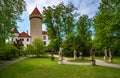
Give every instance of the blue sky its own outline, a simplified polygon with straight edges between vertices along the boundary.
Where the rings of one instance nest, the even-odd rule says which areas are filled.
[[[70,2],[74,4],[76,8],[77,6],[78,10],[78,13],[79,11],[80,15],[87,14],[90,18],[94,16],[95,16],[95,15],[98,10],[99,4],[100,4],[100,0],[25,0],[26,2],[26,6],[27,10],[23,12],[22,16],[21,17],[23,20],[23,22],[18,22],[17,24],[19,33],[20,32],[26,31],[25,32],[28,30],[30,33],[30,25],[29,16],[36,6],[37,6],[41,13],[43,12],[43,7],[52,6],[53,5],[57,5],[61,3],[62,2],[66,5]],[[46,30],[46,27],[43,23],[42,28],[42,30]]]

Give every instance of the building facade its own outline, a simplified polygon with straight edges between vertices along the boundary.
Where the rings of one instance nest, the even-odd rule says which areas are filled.
[[[30,23],[30,35],[27,33],[29,32],[25,32],[19,33],[16,27],[15,29],[14,27],[13,32],[13,42],[16,42],[16,40],[22,40],[23,45],[26,46],[34,41],[34,39],[39,38],[42,40],[43,40],[45,46],[48,46],[50,42],[49,38],[48,37],[48,32],[44,31],[42,31],[42,16],[40,12],[36,6],[35,8],[31,14],[29,15]]]
[[[48,46],[50,42],[49,38],[48,37],[48,32],[44,31],[42,31],[42,39],[44,43],[45,46]]]
[[[19,33],[16,27],[15,29],[14,27],[13,32],[13,41],[15,44],[17,40],[22,40],[23,46],[28,46],[26,45],[30,44],[30,42],[31,36],[27,33],[25,32]]]

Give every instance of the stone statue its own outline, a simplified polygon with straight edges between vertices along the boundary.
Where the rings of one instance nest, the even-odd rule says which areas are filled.
[[[80,54],[80,59],[84,59],[82,57],[83,53],[81,51],[80,53],[79,56]]]
[[[105,47],[104,56],[104,60],[107,60],[108,59],[107,50]]]
[[[63,48],[60,47],[59,52],[59,60],[58,64],[63,64]]]
[[[109,62],[112,62],[112,52],[110,48],[109,51]]]
[[[96,65],[95,62],[95,51],[93,47],[92,47],[90,51],[90,62],[91,60],[90,65],[92,66]]]
[[[74,59],[75,61],[77,56],[76,55],[77,53],[75,49],[74,50]]]

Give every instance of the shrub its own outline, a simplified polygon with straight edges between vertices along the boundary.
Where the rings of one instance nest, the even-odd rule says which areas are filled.
[[[45,54],[45,48],[44,44],[42,40],[37,38],[38,39],[35,39],[32,43],[32,44],[27,45],[27,47],[25,49],[26,53],[29,54],[34,54],[38,57],[40,57],[40,56]]]
[[[11,44],[6,44],[6,45],[3,51],[2,50],[3,59],[8,60],[12,59],[13,58],[19,57],[19,51],[16,47]]]
[[[34,54],[34,48],[32,44],[29,44],[29,46],[28,44],[26,48],[25,46],[25,50],[26,54]]]
[[[41,55],[45,54],[45,47],[43,41],[40,39],[36,38],[33,42],[32,44],[34,48],[34,49],[33,53],[38,57]]]

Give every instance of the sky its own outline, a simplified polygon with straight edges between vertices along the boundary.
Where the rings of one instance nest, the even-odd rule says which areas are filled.
[[[78,9],[78,13],[80,13],[80,15],[87,14],[90,18],[94,17],[97,12],[98,12],[98,8],[100,3],[100,0],[25,0],[26,2],[26,11],[24,11],[21,17],[23,20],[22,22],[17,22],[18,30],[20,32],[26,31],[25,32],[28,30],[30,34],[30,25],[29,16],[32,12],[36,6],[37,6],[37,7],[41,13],[41,15],[43,11],[43,7],[53,6],[54,5],[55,6],[61,3],[62,2],[66,5],[69,3],[73,3],[75,7],[79,8]],[[46,27],[43,23],[42,28],[42,30],[46,30]]]

